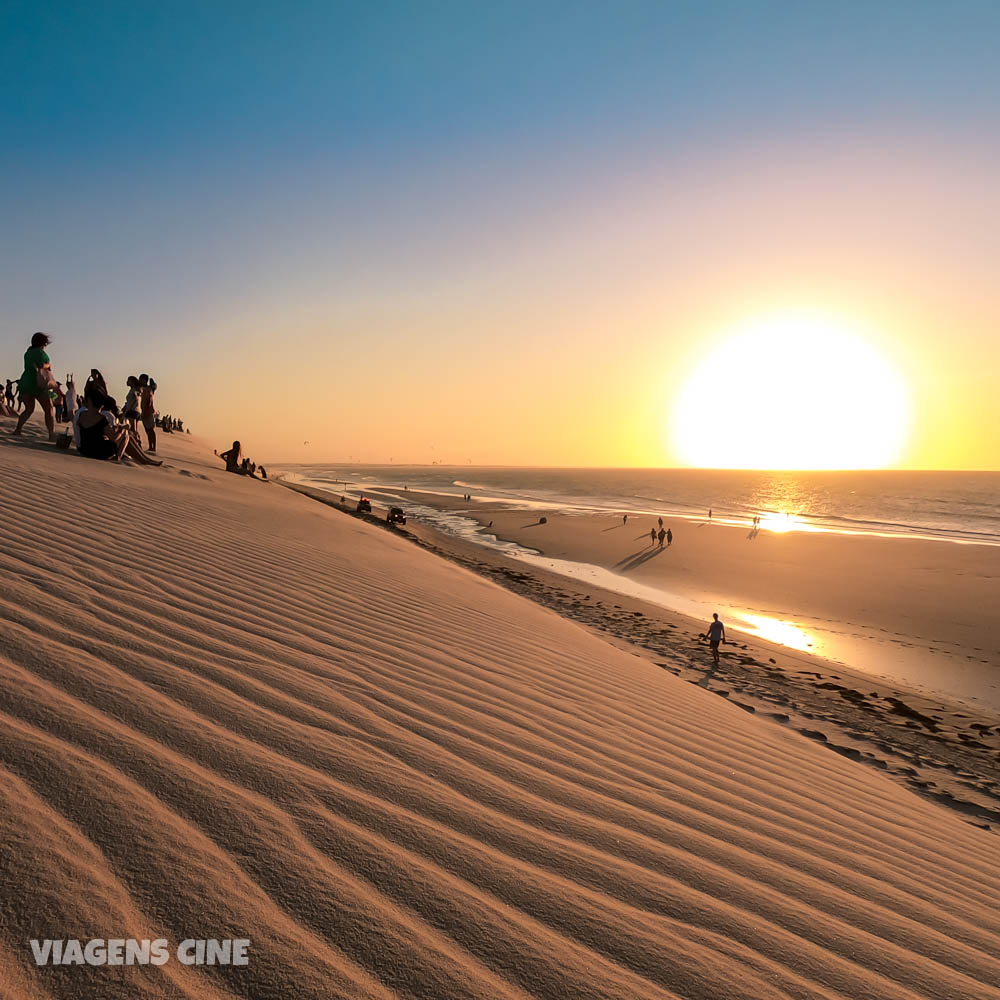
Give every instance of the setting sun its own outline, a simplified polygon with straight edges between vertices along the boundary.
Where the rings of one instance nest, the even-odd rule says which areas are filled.
[[[721,468],[794,469],[855,469],[891,467],[898,461],[907,438],[910,406],[906,384],[897,370],[848,325],[824,316],[797,314],[763,319],[734,330],[696,366],[674,401],[670,428],[674,450],[682,464]]]

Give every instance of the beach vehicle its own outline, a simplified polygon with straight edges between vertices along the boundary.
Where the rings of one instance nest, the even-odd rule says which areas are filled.
[[[391,507],[386,517],[386,523],[393,525],[397,524],[402,525],[406,525],[406,517],[404,511],[399,507]]]
[[[371,513],[371,500],[363,495],[358,501],[356,509],[357,512]]]

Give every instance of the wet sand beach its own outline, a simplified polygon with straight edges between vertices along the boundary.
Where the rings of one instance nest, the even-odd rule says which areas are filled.
[[[662,549],[650,543],[649,530],[659,528],[656,517],[632,514],[625,526],[621,516],[554,512],[550,510],[506,509],[497,503],[459,503],[427,494],[418,496],[421,503],[465,512],[498,537],[538,551],[548,559],[595,567],[605,573],[590,575],[595,582],[656,599],[655,590],[667,606],[702,619],[718,609],[732,629],[848,664],[903,685],[961,700],[972,706],[1000,714],[1000,547],[867,535],[772,530],[700,520],[666,519],[663,527],[673,527],[673,544]]]

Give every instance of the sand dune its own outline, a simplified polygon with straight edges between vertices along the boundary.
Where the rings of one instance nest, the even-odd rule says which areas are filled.
[[[163,470],[119,468],[6,442],[0,450],[0,538],[2,542],[0,668],[0,995],[17,1000],[51,997],[781,998],[1000,998],[1000,853],[997,839],[874,773],[750,715],[494,585],[383,531],[282,489],[217,473],[193,441],[167,442]],[[29,938],[250,938],[248,967],[34,967]]]

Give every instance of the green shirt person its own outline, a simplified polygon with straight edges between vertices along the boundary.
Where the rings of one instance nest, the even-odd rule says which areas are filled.
[[[45,349],[51,341],[46,333],[38,332],[32,336],[30,345],[24,356],[25,369],[18,382],[20,398],[25,405],[13,434],[20,435],[24,425],[34,411],[36,401],[41,405],[50,440],[55,439],[54,412],[53,402],[48,390],[39,387],[38,376],[39,369],[50,365],[50,360]]]
[[[42,347],[29,347],[24,356],[24,371],[18,382],[20,395],[24,398],[35,395],[39,392],[38,383],[38,369],[50,364],[50,358]]]

